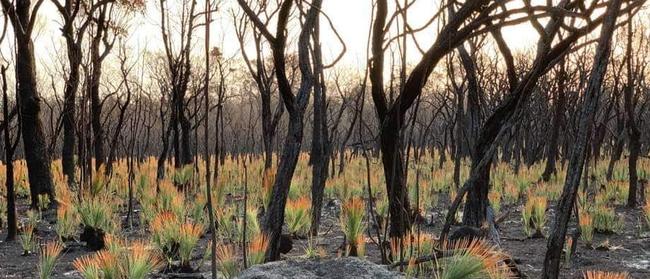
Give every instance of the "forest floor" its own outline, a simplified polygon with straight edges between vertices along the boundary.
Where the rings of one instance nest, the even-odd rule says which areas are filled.
[[[641,231],[640,225],[641,210],[618,207],[615,211],[625,217],[625,225],[620,233],[607,235],[594,233],[594,247],[608,240],[610,249],[587,249],[583,243],[579,242],[574,256],[569,266],[562,266],[561,278],[581,278],[581,274],[587,270],[621,271],[628,272],[632,278],[650,278],[650,233]],[[499,226],[502,249],[518,261],[520,270],[530,278],[540,278],[547,241],[543,238],[531,239],[525,237],[522,228],[520,207],[503,207],[500,211],[509,213]],[[37,278],[38,254],[23,256],[20,241],[5,242],[6,231],[4,229],[0,234],[0,278]],[[327,257],[336,257],[341,255],[340,248],[344,240],[337,216],[341,206],[337,201],[326,202],[323,212],[323,221],[319,237],[311,242],[323,248]],[[92,253],[81,243],[68,243],[68,247],[58,261],[52,278],[81,278],[72,265],[73,259]],[[441,202],[437,207],[426,215],[427,221],[420,224],[420,231],[438,235],[442,226],[448,202]],[[209,260],[202,263],[202,257],[208,242],[205,236],[200,243],[200,248],[195,250],[194,267],[201,265],[199,272],[207,275],[209,271]],[[132,228],[123,225],[122,235],[130,239],[146,238],[145,232],[140,228],[136,216]],[[42,242],[56,238],[53,225],[41,220],[37,234]],[[309,244],[308,239],[295,239],[292,251],[282,257],[304,257],[304,250]],[[366,259],[380,264],[381,258],[377,245],[368,240],[366,246]],[[554,214],[552,205],[547,213],[547,223],[544,233],[548,236],[549,224]],[[156,274],[153,278],[175,278],[169,274]],[[18,216],[24,216],[23,212],[28,209],[21,205]],[[50,213],[45,212],[43,220],[53,219]]]

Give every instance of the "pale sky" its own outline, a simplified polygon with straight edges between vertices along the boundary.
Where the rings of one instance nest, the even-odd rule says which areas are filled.
[[[372,10],[372,0],[324,0],[323,8],[346,43],[347,51],[341,63],[348,66],[361,68],[365,66],[367,38]],[[158,1],[150,1],[144,15],[138,13],[130,22],[129,46],[135,49],[146,49],[151,52],[162,51],[159,21],[160,17],[157,5]],[[50,1],[46,0],[39,11],[40,21],[39,31],[35,41],[37,60],[45,62],[55,53],[65,51],[65,46],[62,40],[60,30],[60,18],[56,9]],[[211,45],[222,47],[226,56],[239,55],[239,45],[234,34],[231,17],[231,11],[240,11],[234,0],[224,0],[215,22],[211,25],[212,33]],[[533,45],[537,38],[537,34],[529,27],[525,26],[507,27],[503,31],[505,39],[515,51],[527,48]],[[411,27],[419,27],[433,15],[437,9],[438,5],[436,0],[420,0],[409,10],[408,17]],[[340,45],[323,17],[321,26],[323,49],[326,62],[334,57],[340,49]],[[417,38],[420,45],[424,48],[428,48],[436,37],[435,25],[428,29],[418,33]],[[203,28],[195,31],[196,37],[194,50],[197,54],[201,54],[203,50]],[[417,61],[420,56],[409,37],[409,62]],[[203,3],[199,1],[197,6],[198,10],[203,10]]]

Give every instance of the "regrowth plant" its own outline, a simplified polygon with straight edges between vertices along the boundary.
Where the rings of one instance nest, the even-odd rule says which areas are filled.
[[[598,205],[594,208],[593,217],[593,225],[596,232],[609,234],[617,232],[621,230],[624,224],[623,220],[618,216],[616,214],[614,208],[610,207],[606,205]]]
[[[88,247],[93,250],[101,250],[104,246],[104,236],[113,232],[115,227],[115,222],[113,212],[113,204],[106,198],[95,197],[97,198],[87,199],[80,204],[78,209],[83,227],[83,232],[80,237],[81,241],[85,241]]]
[[[248,246],[247,261],[247,266],[251,266],[264,263],[265,253],[269,245],[268,238],[265,234],[261,233],[252,239]]]
[[[547,205],[547,201],[546,197],[540,196],[530,196],[526,203],[522,212],[522,218],[523,226],[525,234],[529,237],[536,238],[544,237],[542,231],[546,220],[545,213]]]
[[[19,235],[19,237],[24,256],[32,254],[36,250],[38,245],[34,233],[34,226],[30,224],[24,224],[22,234]]]
[[[232,245],[226,244],[221,244],[217,246],[216,256],[218,264],[218,268],[224,276],[224,277],[229,279],[235,277],[239,272],[235,253],[235,249]]]
[[[130,244],[123,240],[114,236],[108,235],[106,241],[106,248],[91,255],[81,257],[74,260],[73,265],[75,269],[79,272],[84,279],[97,279],[101,278],[122,279],[144,279],[161,266],[162,261],[156,252],[146,243],[142,241],[136,241]]]
[[[509,267],[504,263],[505,255],[494,247],[487,244],[482,240],[478,239],[472,240],[461,240],[454,243],[448,248],[453,256],[443,258],[438,261],[438,274],[437,278],[444,279],[486,278],[513,278]]]
[[[178,253],[179,255],[181,268],[185,270],[190,270],[192,269],[190,265],[191,255],[197,245],[198,241],[203,233],[203,226],[199,224],[183,223],[180,228],[178,243]]]
[[[56,241],[51,241],[53,242],[49,242],[41,247],[40,254],[38,272],[40,279],[46,279],[50,278],[54,268],[56,261],[63,249],[63,247],[60,242]]]
[[[307,234],[311,223],[310,208],[311,203],[308,197],[302,197],[296,200],[289,200],[285,208],[285,218],[289,232],[290,233],[296,236],[303,236]]]
[[[364,238],[365,225],[363,221],[365,209],[364,203],[360,198],[354,197],[344,203],[340,219],[342,228],[346,239],[346,251],[348,256],[363,256],[365,253],[365,236]]]
[[[57,209],[57,221],[55,227],[56,232],[60,240],[64,242],[73,239],[77,232],[80,222],[79,216],[74,206],[70,204],[66,204],[60,203]]]
[[[593,235],[594,229],[592,217],[589,213],[585,212],[580,212],[579,217],[579,225],[581,232],[580,239],[584,242],[587,247],[592,247],[593,243]]]
[[[587,271],[584,275],[583,279],[628,279],[630,278],[628,274],[626,273],[607,272],[603,271]]]
[[[94,255],[87,255],[89,256],[84,256],[77,258],[73,261],[73,266],[80,274],[84,279],[99,279],[101,275],[101,272],[98,260]]]

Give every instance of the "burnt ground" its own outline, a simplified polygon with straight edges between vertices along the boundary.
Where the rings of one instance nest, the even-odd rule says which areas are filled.
[[[641,211],[620,207],[616,211],[625,217],[625,225],[622,231],[617,234],[606,235],[595,233],[594,246],[608,240],[611,247],[609,250],[587,249],[582,241],[578,243],[577,250],[570,266],[563,266],[561,278],[580,278],[584,270],[626,271],[634,278],[650,278],[650,233],[641,229]],[[519,261],[519,268],[530,278],[539,278],[546,249],[546,239],[527,239],[523,233],[519,208],[504,206],[500,212],[510,212],[499,227],[503,250]],[[6,230],[0,231],[0,268],[0,278],[37,278],[38,255],[22,256],[22,249],[19,241],[5,242]],[[339,249],[344,240],[337,218],[339,207],[338,202],[329,202],[323,210],[323,222],[320,235],[314,242],[326,251],[328,257],[336,257],[341,254]],[[68,243],[69,248],[59,259],[54,272],[54,278],[80,278],[72,266],[72,262],[75,258],[92,253],[85,248],[84,243]],[[447,203],[443,203],[440,207],[435,209],[426,216],[428,220],[434,220],[433,225],[427,222],[420,225],[422,231],[438,235],[444,218]],[[133,228],[123,225],[122,235],[130,239],[147,238],[146,232],[139,228],[137,216]],[[41,241],[55,239],[53,225],[41,220],[37,233]],[[292,251],[283,257],[303,257],[305,248],[309,244],[307,239],[295,239]],[[369,240],[367,244],[367,259],[379,263],[380,259],[378,247]],[[200,241],[200,248],[195,251],[194,267],[201,263],[201,257],[207,245],[207,236]],[[544,234],[548,235],[548,226],[554,213],[552,208],[547,211],[547,226]],[[198,272],[206,274],[209,270],[209,262],[205,262]],[[170,274],[155,274],[154,278],[171,278]],[[52,213],[45,213],[45,218],[53,218]],[[18,210],[21,214],[27,209],[23,206]]]

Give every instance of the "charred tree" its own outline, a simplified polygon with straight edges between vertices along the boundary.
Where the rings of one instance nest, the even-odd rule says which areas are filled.
[[[80,68],[83,56],[82,48],[83,40],[86,34],[86,30],[90,24],[90,18],[85,19],[78,28],[75,23],[83,6],[80,0],[67,0],[63,3],[57,0],[53,1],[63,20],[63,24],[61,31],[66,43],[69,72],[65,82],[64,95],[64,104],[62,113],[63,129],[63,143],[61,153],[63,172],[67,177],[69,184],[76,184],[75,169],[75,161],[74,157],[76,142],[76,97],[80,80]],[[90,14],[95,9],[100,5],[92,5]]]
[[[263,220],[263,231],[269,236],[269,244],[266,254],[266,261],[278,260],[280,252],[280,241],[284,217],[284,211],[291,182],[301,149],[303,134],[303,122],[304,114],[314,83],[313,62],[310,58],[310,41],[315,23],[319,14],[322,0],[314,0],[306,13],[301,29],[298,44],[298,56],[301,80],[297,95],[294,94],[286,72],[286,63],[285,52],[287,41],[286,30],[293,3],[291,0],[285,0],[279,3],[278,17],[275,36],[268,31],[267,27],[251,9],[245,0],[238,0],[239,4],[258,30],[271,45],[275,70],[275,74],[279,91],[289,116],[289,121],[284,144],[279,160],[279,164],[271,194],[271,202]]]
[[[87,78],[88,82],[87,88],[90,99],[91,106],[90,111],[91,120],[93,149],[95,161],[95,170],[97,171],[106,161],[104,146],[104,128],[102,124],[102,116],[103,102],[100,96],[100,85],[102,73],[102,64],[112,48],[115,42],[115,35],[111,38],[109,33],[110,21],[111,4],[103,5],[98,8],[96,18],[92,19],[93,25],[93,31],[90,49],[90,62],[91,64],[89,74]]]
[[[609,3],[605,13],[600,35],[589,80],[580,112],[578,132],[573,150],[571,151],[564,188],[559,200],[557,208],[547,246],[542,274],[542,278],[558,278],[561,253],[564,246],[568,223],[572,213],[587,155],[588,137],[594,121],[595,113],[600,97],[603,78],[606,72],[611,50],[611,41],[615,30],[622,0],[613,0]]]
[[[182,7],[179,16],[182,20],[179,22],[178,31],[180,35],[178,44],[176,47],[170,34],[174,27],[169,25],[170,11],[166,4],[168,0],[159,0],[162,24],[161,25],[162,40],[164,45],[168,79],[171,98],[170,107],[170,119],[169,124],[172,131],[172,144],[174,152],[175,164],[175,168],[180,168],[193,162],[193,157],[190,140],[191,124],[185,112],[186,106],[186,96],[192,71],[190,54],[191,52],[193,32],[198,26],[196,21],[200,15],[196,11],[196,1],[191,1]]]
[[[258,31],[254,29],[252,37],[255,48],[255,54],[253,61],[249,60],[249,55],[245,49],[245,34],[248,17],[244,15],[240,20],[235,19],[237,27],[236,32],[239,41],[241,53],[247,68],[254,80],[260,95],[261,104],[262,137],[264,156],[264,168],[268,169],[272,167],[273,150],[273,145],[279,122],[284,112],[284,104],[279,100],[274,112],[272,110],[273,80],[272,74],[274,70],[267,65],[263,54],[262,37],[263,35]]]
[[[542,181],[549,181],[552,175],[556,174],[556,162],[558,157],[560,129],[562,125],[564,117],[566,102],[565,84],[566,80],[566,70],[564,61],[560,63],[556,78],[557,82],[557,87],[554,93],[553,111],[553,115],[550,138],[547,147],[547,158],[544,171],[542,175]]]
[[[42,123],[40,118],[41,104],[41,98],[39,94],[36,79],[36,66],[34,56],[34,46],[31,36],[36,20],[36,15],[42,1],[32,7],[31,0],[18,0],[14,2],[7,0],[2,0],[1,4],[13,27],[16,44],[16,52],[15,71],[17,87],[17,97],[19,109],[19,118],[21,125],[24,153],[27,164],[31,198],[31,206],[36,208],[38,200],[38,195],[46,194],[55,205],[54,188],[52,179],[50,154],[47,153],[47,146]]]
[[[17,111],[15,107],[10,113],[9,108],[9,101],[7,91],[7,86],[6,73],[7,67],[3,65],[0,70],[0,73],[2,77],[2,87],[3,117],[3,121],[0,125],[4,133],[4,145],[6,169],[5,177],[7,212],[7,232],[6,241],[14,241],[17,233],[16,198],[14,176],[14,167],[13,163],[15,150],[20,138],[20,130],[16,134],[16,136],[12,143],[10,128],[10,123],[15,118]],[[15,125],[20,129],[20,125]],[[1,37],[4,38],[4,33]]]
[[[627,77],[627,83],[624,89],[624,103],[626,124],[629,143],[628,172],[629,172],[629,185],[627,206],[633,208],[637,206],[638,202],[637,198],[638,190],[638,182],[637,163],[640,152],[640,131],[637,125],[635,113],[636,102],[635,91],[636,93],[635,82],[635,75],[632,56],[633,40],[632,21],[630,20],[627,24],[627,44],[625,58]]]

